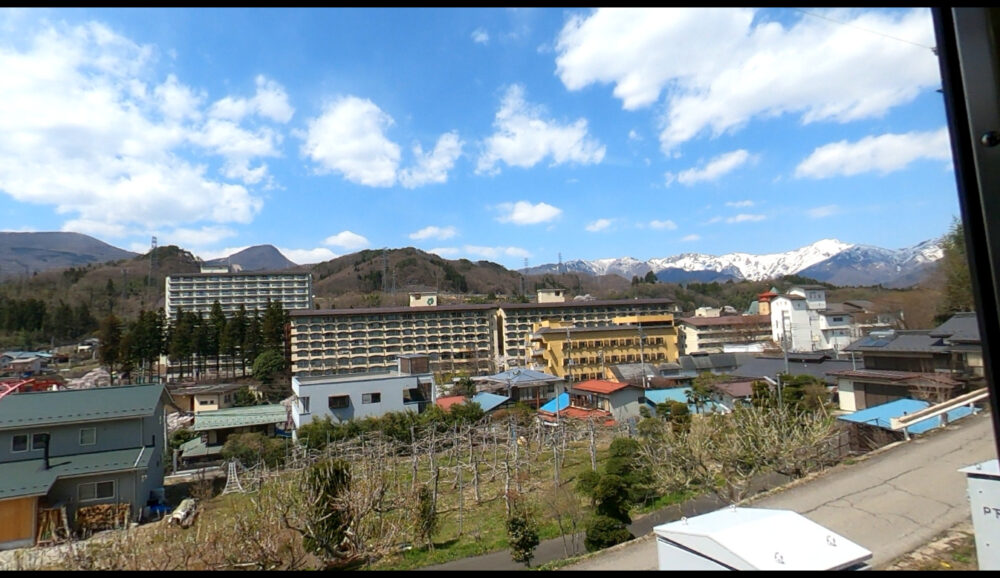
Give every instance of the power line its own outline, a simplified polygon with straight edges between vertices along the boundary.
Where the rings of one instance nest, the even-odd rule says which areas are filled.
[[[936,47],[924,45],[868,29],[850,23],[837,20],[823,15],[812,13],[802,9],[794,8],[791,10],[794,10],[806,15],[826,20],[838,24],[849,27],[883,37],[930,50],[936,54],[938,53]]]

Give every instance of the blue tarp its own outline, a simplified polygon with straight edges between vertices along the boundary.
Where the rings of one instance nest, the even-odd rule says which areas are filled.
[[[480,392],[471,398],[471,401],[479,404],[480,408],[485,412],[489,412],[505,402],[509,399],[507,396],[499,395],[487,392]]]
[[[569,407],[569,394],[564,392],[558,395],[555,399],[551,400],[540,407],[539,410],[543,410],[554,414],[563,409]]]
[[[856,411],[848,415],[838,416],[841,420],[871,425],[885,429],[891,429],[891,419],[915,413],[930,406],[929,402],[912,399],[899,399],[887,403]],[[920,434],[940,426],[942,420],[940,415],[914,424],[906,428],[910,434]],[[974,409],[966,405],[947,412],[947,418],[949,423],[973,413]]]

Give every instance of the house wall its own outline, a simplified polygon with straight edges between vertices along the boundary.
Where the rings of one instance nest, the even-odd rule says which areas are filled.
[[[0,501],[0,550],[33,546],[37,521],[37,497],[24,497]]]
[[[854,382],[850,379],[841,378],[837,379],[839,409],[848,412],[853,412],[859,409],[856,398],[856,393],[854,387]]]
[[[388,413],[408,410],[412,407],[404,403],[404,390],[417,388],[419,384],[417,376],[408,375],[393,377],[374,378],[366,380],[346,381],[330,381],[300,382],[297,377],[292,377],[292,390],[300,399],[296,402],[293,413],[293,419],[297,428],[307,424],[316,419],[321,420],[329,414],[334,422],[338,422],[367,417],[378,417]],[[329,409],[329,397],[344,395],[349,396],[349,404],[347,408]],[[380,393],[380,401],[376,403],[364,403],[364,395],[372,393]],[[304,412],[302,398],[309,398],[309,412]],[[412,410],[417,412],[417,407],[414,403]]]
[[[71,527],[75,525],[76,512],[81,507],[102,504],[112,504],[127,503],[131,504],[130,514],[132,519],[136,519],[149,498],[149,490],[145,489],[147,485],[141,481],[141,477],[145,472],[126,471],[117,473],[99,474],[68,478],[61,478],[54,483],[47,496],[47,500],[50,505],[62,505],[66,506],[67,517]],[[79,489],[82,484],[108,481],[115,481],[115,495],[111,498],[83,501],[79,500]]]
[[[628,387],[619,391],[613,392],[608,396],[611,407],[611,412],[616,421],[624,421],[631,418],[638,418],[640,405],[639,400],[643,392],[632,387]]]
[[[195,394],[192,401],[193,411],[195,414],[206,411],[211,411],[233,407],[234,392],[227,392],[225,393]]]
[[[49,452],[50,458],[71,455],[125,449],[141,445],[139,434],[140,426],[138,417],[111,421],[77,423],[25,428],[16,430],[7,430],[0,432],[0,463],[36,459],[42,459],[43,449],[31,450],[29,441],[29,450],[22,452],[12,452],[13,436],[26,433],[30,437],[37,433],[50,433]],[[85,428],[96,428],[96,443],[91,445],[80,445],[80,431]],[[150,443],[150,437],[146,436],[146,446]]]

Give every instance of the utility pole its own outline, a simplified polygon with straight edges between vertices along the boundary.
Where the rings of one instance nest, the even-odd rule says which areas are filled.
[[[641,325],[639,325],[638,330],[639,341],[640,349],[640,364],[642,379],[642,386],[644,389],[648,389],[648,385],[645,368],[644,361],[644,334],[642,330]]]

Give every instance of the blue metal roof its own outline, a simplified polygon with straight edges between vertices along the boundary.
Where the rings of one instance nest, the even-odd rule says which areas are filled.
[[[509,399],[507,396],[499,395],[487,392],[480,392],[472,397],[471,401],[479,404],[479,405],[484,412],[489,412],[505,402]]]
[[[560,377],[542,372],[528,369],[515,368],[496,374],[477,379],[506,383],[513,385],[535,384],[544,382],[565,381]]]
[[[539,408],[540,411],[546,411],[551,413],[555,413],[569,407],[569,393],[563,392],[554,399],[546,403]]]
[[[857,411],[848,415],[838,416],[841,420],[871,425],[885,429],[891,429],[891,419],[911,414],[929,407],[930,403],[925,401],[912,399],[899,399],[887,403]],[[914,434],[924,433],[941,425],[941,415],[914,424],[906,428],[909,433]],[[963,406],[947,413],[949,423],[973,413],[973,409],[967,406]]]

